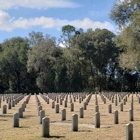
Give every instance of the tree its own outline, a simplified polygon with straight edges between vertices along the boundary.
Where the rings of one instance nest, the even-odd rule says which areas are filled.
[[[119,25],[120,28],[124,28],[125,25],[126,27],[126,24],[135,22],[137,19],[135,18],[139,17],[140,7],[140,5],[139,0],[116,0],[116,1],[113,6],[110,13],[110,18],[114,21],[115,21],[116,24]]]
[[[95,31],[91,30],[93,29],[88,29],[86,33],[82,33],[77,35],[73,37],[73,46],[75,43],[75,47],[79,47],[77,48],[80,49],[82,54],[81,57],[83,61],[83,75],[86,75],[88,83],[87,84],[92,90],[96,88],[99,88],[100,92],[103,89],[105,89],[107,84],[107,72],[109,65],[110,67],[109,62],[114,60],[112,59],[116,57],[117,57],[117,48],[115,47],[114,40],[115,35],[111,32],[106,29],[95,29]],[[104,85],[104,87],[101,86]]]
[[[63,41],[65,46],[68,48],[71,47],[71,38],[73,33],[75,33],[75,27],[70,25],[66,25],[62,27],[62,37],[65,39]]]
[[[55,79],[56,91],[61,92],[68,92],[69,82],[67,71],[67,69],[65,61],[66,61],[63,56],[63,55],[62,53],[61,57],[57,58],[57,61],[55,67],[55,75],[56,75]]]
[[[61,42],[66,48],[70,49],[71,47],[71,42],[72,44],[71,39],[74,32],[75,34],[75,27],[70,25],[66,25],[62,27],[62,37],[61,35],[62,39]],[[69,77],[68,81],[69,85],[69,91],[71,91],[71,58],[70,60],[71,55],[69,51],[70,50],[65,50],[66,55],[67,53],[67,58],[65,58],[69,61],[67,61],[68,67],[67,66],[68,73],[68,77]]]
[[[44,37],[42,32],[37,32],[33,31],[29,33],[29,38],[27,38],[28,42],[30,46],[34,46],[38,44],[39,43],[44,40]]]
[[[111,19],[114,20],[117,25],[122,29],[120,33],[115,39],[115,41],[120,51],[120,64],[122,68],[127,68],[128,70],[130,69],[134,71],[139,71],[140,69],[139,63],[140,57],[140,39],[139,41],[140,35],[140,5],[139,0],[133,0],[129,1],[127,0],[122,1],[116,1],[116,2],[113,7],[110,14]]]
[[[5,78],[3,80],[1,79],[3,86],[4,84],[5,90],[9,90],[9,92],[15,92],[19,93],[25,91],[25,87],[27,87],[27,77],[26,78],[27,72],[26,68],[27,58],[27,52],[29,48],[29,47],[26,40],[23,38],[19,37],[15,37],[8,40],[8,39],[4,41],[1,45],[2,50],[0,53],[1,53],[0,58],[0,67],[1,75],[0,73],[1,78]],[[25,80],[26,82],[24,82]]]
[[[41,90],[41,91],[45,92],[50,91],[54,91],[55,89],[55,66],[57,59],[61,53],[61,51],[55,46],[55,42],[54,38],[49,37],[51,36],[46,36],[46,38],[42,41],[33,47],[28,52],[28,59],[27,66],[28,72],[36,71],[37,77],[36,82],[38,86]]]

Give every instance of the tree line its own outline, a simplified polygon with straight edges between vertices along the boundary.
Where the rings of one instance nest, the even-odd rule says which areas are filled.
[[[140,4],[138,0],[124,1],[123,2],[118,0],[113,6],[110,13],[110,18],[115,21],[118,26],[120,31],[119,35],[116,35],[112,32],[106,29],[98,29],[93,30],[90,28],[85,31],[82,29],[77,29],[73,26],[69,25],[62,26],[62,34],[61,38],[57,41],[55,37],[47,34],[45,35],[41,32],[36,32],[32,31],[29,36],[24,38],[18,37],[14,37],[10,39],[5,39],[0,45],[0,93],[9,92],[9,93],[13,92],[17,93],[24,92],[72,92],[95,91],[139,91],[140,87],[139,62],[140,30],[139,22],[140,16]]]

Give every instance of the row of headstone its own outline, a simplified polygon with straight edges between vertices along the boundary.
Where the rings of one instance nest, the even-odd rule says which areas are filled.
[[[133,105],[134,105],[133,98],[133,93],[132,96],[130,104],[129,117],[129,121],[134,121],[133,108],[134,108]],[[132,129],[132,124],[130,124],[125,128],[129,129],[126,131],[126,139],[129,140],[133,138]],[[114,124],[118,124],[119,122],[118,112],[116,109],[114,112]],[[120,111],[123,111],[123,105],[126,105],[127,97],[126,95],[128,95],[129,98],[130,94],[126,94],[126,92],[124,97],[123,95],[124,99],[124,103],[121,103],[120,106]],[[99,122],[99,118],[100,118],[98,115],[97,119],[96,117],[97,113],[99,116],[99,114],[97,107],[96,105],[95,107],[95,113],[96,111],[95,120],[95,127],[97,127],[97,123],[96,125],[97,121],[98,118],[98,124],[101,124]],[[110,103],[108,106],[108,112],[111,113],[112,113],[112,106]],[[135,96],[138,98],[138,104],[139,102],[139,96]],[[101,97],[102,101],[104,101],[104,97]],[[117,103],[114,104],[117,106]],[[114,100],[117,101],[117,100],[118,99]],[[127,132],[131,131],[130,132],[130,133]]]
[[[41,104],[38,98],[36,93],[33,95],[35,95],[35,99],[38,113],[39,119],[39,124],[42,124],[42,137],[48,137],[50,136],[49,132],[50,134],[50,122],[49,118],[45,117],[45,112],[46,111],[42,110],[42,108]],[[41,94],[39,92],[39,95],[45,100],[43,101],[47,101],[47,98]]]
[[[48,137],[50,136],[49,131],[50,133],[50,125],[49,118],[45,117],[43,118],[42,119],[42,136],[44,137]],[[126,125],[126,140],[133,140],[133,125],[129,123],[127,124]],[[78,116],[77,114],[73,114],[72,117],[72,131],[78,131]],[[95,116],[95,128],[99,128],[100,126],[100,120],[99,122],[100,118],[100,117],[99,113],[96,113]]]
[[[86,110],[86,106],[87,104],[88,103],[84,102],[83,107],[82,106],[79,110],[79,114],[80,118],[84,118],[84,110]],[[52,108],[55,108],[55,113],[59,113],[59,104],[56,104],[55,106],[55,101],[52,101]],[[66,109],[62,109],[61,112],[61,121],[66,120]],[[70,110],[71,112],[74,111],[74,103],[71,103],[70,106]],[[64,102],[64,107],[67,107],[67,103],[66,105],[67,102]],[[42,95],[40,96],[44,98]]]
[[[95,115],[97,111],[99,114],[99,108],[97,99],[97,95],[95,93]],[[118,122],[118,111],[116,111],[118,110],[114,111],[114,124],[118,124],[119,120]],[[59,105],[58,103],[55,107],[54,103],[55,103],[53,100],[52,104],[52,108],[55,108],[55,113],[59,113]],[[80,115],[81,114],[80,111],[81,110],[84,108],[84,110],[86,110],[86,105],[89,103],[85,102],[84,101],[83,108],[81,109],[79,109],[79,117],[80,116],[84,116],[82,112],[82,115]],[[130,108],[129,115],[129,120],[132,121],[133,121],[133,112]],[[112,113],[112,107],[111,103],[108,107],[108,112],[111,113]],[[74,105],[72,102],[70,105],[70,111],[74,111]],[[121,103],[120,106],[120,111],[123,111],[123,103]],[[90,95],[88,99],[90,99],[92,95]],[[131,106],[133,105],[132,103]],[[133,108],[132,106],[131,108]]]
[[[15,100],[10,100],[12,101],[7,103],[9,104],[7,106],[6,104],[2,106],[2,114],[7,114],[7,109],[12,109],[10,108],[15,107],[15,104],[16,104],[25,97],[21,95],[15,97],[18,97],[14,99],[17,99]],[[8,95],[5,97],[6,98]],[[15,101],[16,101],[17,102],[15,102]]]
[[[133,108],[134,108],[133,105],[134,107],[133,95],[132,93],[132,96],[130,104],[129,117],[129,121],[134,121]],[[123,105],[126,105],[127,97],[126,95],[130,96],[130,94],[126,94],[125,92],[125,97],[123,96],[125,98],[123,103],[120,103],[120,111],[123,111]],[[118,111],[116,111],[118,110],[114,111],[114,124],[117,124],[118,122]],[[110,103],[108,106],[108,113],[112,113],[112,106]],[[116,98],[115,102],[117,100]],[[114,104],[117,105],[117,103]],[[107,94],[106,95],[107,97]],[[103,98],[102,97],[102,99],[103,99]]]
[[[46,111],[42,110],[42,108],[41,104],[36,94],[34,94],[35,96],[35,98],[37,109],[38,114],[39,118],[39,124],[42,124],[42,120],[45,116],[45,112]],[[43,97],[43,95],[39,93],[39,94],[46,102],[45,97]]]
[[[43,94],[39,93],[39,94],[46,103],[49,104],[49,98],[48,98]]]
[[[55,108],[55,113],[59,113],[59,105],[62,105],[64,103],[64,106],[66,109],[67,105],[67,96],[65,100],[64,99],[64,102],[62,98],[61,97],[59,101],[57,101],[58,99],[57,97],[55,102],[53,99],[52,104],[52,108]],[[88,109],[87,108],[88,102],[90,101],[92,94],[90,94],[87,98],[85,102],[84,101],[83,106],[84,110]],[[72,102],[72,98],[70,98],[70,110],[71,112],[74,111],[74,102]],[[39,94],[43,99],[44,101],[48,103],[49,98],[46,97],[46,94]],[[56,106],[55,104],[56,101]],[[80,97],[79,99],[81,99]],[[63,101],[63,103],[61,102]]]
[[[45,114],[43,110],[41,110],[39,115],[43,117],[42,118],[40,117],[40,122],[42,123],[42,136],[45,137],[49,137],[50,126],[49,122],[49,118],[45,117]],[[72,131],[78,131],[78,116],[77,114],[73,114],[72,117]],[[99,128],[100,126],[100,114],[101,113],[97,112],[95,114],[95,128]],[[62,116],[61,114],[62,119],[60,120],[65,120],[66,111],[64,108],[62,111]],[[125,136],[127,137],[131,137],[132,139],[132,131],[130,129],[130,125],[128,130],[127,130],[128,132],[126,134],[128,133],[129,134]],[[116,115],[114,115],[114,123],[116,123],[117,125],[118,120],[118,116]],[[117,114],[117,110],[116,112],[113,114]],[[59,105],[58,103],[57,105]],[[41,113],[42,114],[43,114],[42,116]]]
[[[24,95],[22,94],[14,95],[16,94],[4,94],[2,97],[3,97],[3,101],[7,101],[6,102],[8,105],[8,109],[11,109],[12,107],[16,107],[15,106],[18,102],[24,98]],[[1,98],[0,99],[0,108],[1,106]]]
[[[42,119],[42,136],[45,137],[49,137],[50,135],[50,122],[49,118],[45,117],[43,118]],[[73,114],[72,117],[72,131],[78,131],[78,115],[77,114]]]
[[[58,102],[61,106],[62,104],[62,102],[65,101],[70,103],[75,102],[76,102],[77,99],[79,99],[79,103],[80,103],[86,98],[86,94],[84,93],[80,94],[76,93],[66,94],[67,93],[63,93],[57,94],[59,93],[54,94],[56,93],[50,93],[52,94],[48,93],[49,94],[44,93],[42,94],[48,97],[46,98],[49,98],[53,100],[54,102],[55,100],[57,104]],[[69,96],[69,101],[68,99]]]
[[[96,98],[95,113],[96,111],[95,116],[95,128],[100,128],[100,115],[99,111],[98,102]],[[78,115],[75,116],[77,117],[73,117],[72,119],[73,120],[71,121],[75,123],[72,123],[72,128],[73,131],[78,131],[78,123],[77,122],[79,121],[76,121],[78,117],[77,118]],[[118,112],[116,109],[114,112],[114,124],[118,124],[119,122],[118,116]],[[65,120],[66,118],[66,111],[67,110],[63,109],[61,115],[61,120]],[[59,104],[56,104],[55,109],[56,107],[56,113],[59,113]],[[79,116],[83,116],[84,115],[80,115],[81,114],[83,114],[81,112],[83,112],[83,107],[81,107],[79,111]],[[122,105],[121,107],[120,105],[120,110],[124,111],[123,110]],[[109,113],[113,112],[112,111],[112,109],[109,109],[110,110]],[[71,102],[72,105],[71,110],[73,110],[72,107],[73,109],[73,105]],[[54,106],[53,104],[52,106]],[[109,107],[111,108],[111,106]],[[85,104],[84,105],[85,107]]]
[[[28,104],[29,100],[30,100],[31,94],[29,94],[25,101],[21,104],[21,106],[18,110],[19,118],[23,118],[23,112],[25,112],[26,104]]]
[[[27,105],[30,99],[31,95],[30,93],[28,96],[21,106],[18,110],[18,113],[14,113],[13,115],[13,119],[12,123],[13,127],[19,127],[19,118],[23,118],[23,112],[25,111],[26,105],[26,103]],[[25,96],[24,95],[24,97],[25,97]]]
[[[44,117],[43,116],[41,120],[42,126],[42,136],[45,137],[49,137],[50,135],[50,122],[49,118],[45,117],[45,114]],[[129,123],[130,124],[126,124],[126,140],[133,140],[133,125]],[[72,131],[78,131],[78,116],[77,114],[73,114],[72,117]],[[14,113],[13,116],[13,127],[19,127],[19,115],[18,113]],[[97,112],[96,111],[95,118],[95,128],[100,128],[100,114]]]

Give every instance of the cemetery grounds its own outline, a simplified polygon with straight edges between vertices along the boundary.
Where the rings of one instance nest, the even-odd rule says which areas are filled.
[[[83,107],[83,103],[85,102],[89,95],[87,93],[85,98],[80,104],[77,98],[75,103],[72,98],[74,105],[74,111],[70,112],[70,95],[68,95],[68,100],[67,107],[64,107],[64,105],[59,105],[59,113],[55,113],[55,108],[52,108],[52,99],[49,99],[49,104],[47,104],[39,94],[37,96],[41,104],[42,108],[45,112],[45,116],[50,119],[50,137],[46,138],[42,137],[42,126],[39,122],[39,118],[36,104],[35,95],[31,95],[30,99],[27,105],[23,114],[23,118],[20,118],[19,123],[19,128],[12,128],[12,122],[13,114],[18,112],[18,109],[28,96],[27,95],[17,104],[11,109],[7,109],[7,114],[2,114],[2,106],[6,104],[6,101],[1,100],[0,117],[0,140],[44,140],[48,139],[53,140],[59,139],[60,140],[126,140],[126,123],[133,123],[133,132],[134,140],[140,140],[140,128],[139,130],[140,122],[140,104],[137,99],[136,94],[133,95],[134,105],[134,121],[129,121],[129,115],[130,105],[132,94],[127,98],[126,105],[123,106],[123,111],[120,111],[120,104],[123,100],[122,98],[120,103],[118,100],[117,106],[104,96],[106,99],[106,103],[103,102],[100,95],[97,93],[97,98],[99,107],[100,117],[100,128],[94,128],[95,100],[95,94],[92,95],[85,111],[84,109],[84,118],[79,118],[79,107]],[[72,114],[78,114],[78,131],[73,133],[72,129]],[[118,110],[119,114],[119,124],[114,124],[114,110]],[[61,110],[65,108],[66,110],[66,120],[61,122]],[[110,103],[112,106],[112,113],[108,113],[108,106]]]

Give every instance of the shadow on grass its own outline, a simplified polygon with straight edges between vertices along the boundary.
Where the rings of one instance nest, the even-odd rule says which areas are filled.
[[[102,116],[109,116],[107,115],[99,115]]]
[[[0,117],[12,117],[14,115],[6,114],[4,115],[0,115]]]
[[[15,113],[6,113],[10,115],[12,114],[13,115]]]
[[[5,119],[0,119],[0,121],[8,121]]]
[[[123,112],[121,113],[126,112],[130,112],[125,110],[120,112]]]
[[[22,119],[27,119],[32,117],[36,117],[36,115],[26,115],[25,117],[24,115]]]
[[[65,123],[69,122],[69,123],[73,121],[71,120],[66,120],[63,122],[67,122]]]
[[[104,126],[106,127],[101,127],[104,128],[111,128],[113,126]]]
[[[78,111],[70,111],[73,112],[80,112]]]
[[[46,138],[59,138],[57,139],[61,138],[65,138],[65,136],[50,136]]]
[[[20,126],[17,128],[31,128],[28,126]]]
[[[56,121],[51,121],[51,123],[56,123]]]
[[[76,132],[87,132],[85,133],[89,132],[93,132],[90,130],[79,130]]]

